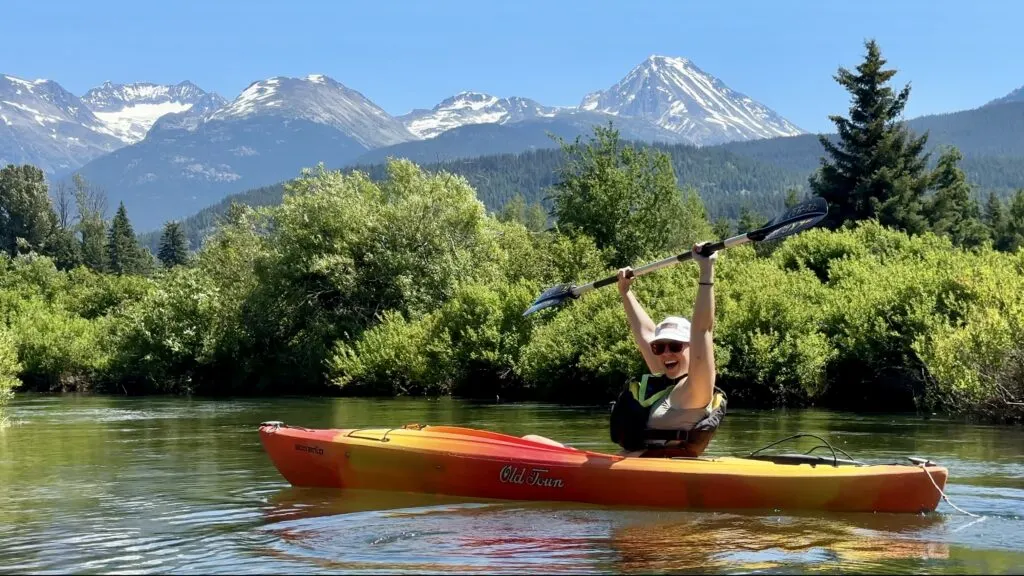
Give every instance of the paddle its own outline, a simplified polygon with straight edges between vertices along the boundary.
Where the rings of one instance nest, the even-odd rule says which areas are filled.
[[[700,255],[710,255],[716,251],[750,242],[761,242],[786,237],[812,227],[827,215],[827,200],[817,197],[794,206],[782,215],[761,228],[717,242],[703,246],[700,250]],[[617,274],[579,287],[571,284],[561,284],[545,290],[523,314],[525,316],[543,309],[563,304],[570,299],[575,299],[592,290],[617,282]],[[691,259],[693,250],[633,269],[631,277],[635,277]]]

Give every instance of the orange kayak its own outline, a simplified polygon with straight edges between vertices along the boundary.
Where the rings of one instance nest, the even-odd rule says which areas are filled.
[[[259,428],[262,445],[280,474],[294,486],[376,490],[436,494],[485,499],[576,502],[613,506],[729,510],[749,509],[911,513],[934,511],[949,474],[946,468],[927,462],[912,464],[864,464],[818,456],[786,461],[734,457],[638,458],[556,446],[501,433],[461,427],[417,425],[355,429],[309,429],[266,421]]]

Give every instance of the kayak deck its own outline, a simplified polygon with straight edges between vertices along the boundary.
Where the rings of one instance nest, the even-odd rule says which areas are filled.
[[[949,471],[928,461],[917,464],[833,464],[833,458],[814,458],[815,462],[780,463],[765,459],[732,457],[641,458],[556,446],[502,433],[461,427],[408,425],[399,428],[309,429],[268,421],[259,427],[262,445],[279,472],[294,486],[381,490],[509,500],[589,502],[598,505],[720,510],[753,509],[920,513],[936,509]]]

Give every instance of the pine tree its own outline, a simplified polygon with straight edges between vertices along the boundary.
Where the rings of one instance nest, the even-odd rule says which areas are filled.
[[[171,268],[177,265],[183,265],[188,263],[188,242],[180,222],[175,221],[166,223],[162,234],[158,256],[164,267]]]
[[[850,118],[834,115],[829,116],[837,129],[839,141],[834,144],[826,135],[820,135],[819,140],[830,158],[823,157],[819,169],[809,180],[811,191],[829,201],[829,215],[822,224],[834,229],[849,221],[877,218],[883,225],[892,226],[914,233],[927,230],[927,222],[922,215],[922,198],[927,189],[928,181],[927,164],[929,155],[923,153],[928,135],[916,136],[899,120],[910,93],[909,83],[897,95],[887,84],[897,71],[883,68],[886,64],[875,41],[870,39],[866,44],[867,54],[855,73],[841,67],[834,79],[852,95]]]
[[[1008,249],[1007,221],[1002,202],[994,192],[990,191],[987,202],[984,217],[984,221],[989,230],[989,233],[993,241],[993,247],[997,250],[1004,251]]]
[[[957,148],[951,147],[942,153],[936,167],[931,176],[931,186],[935,193],[926,205],[926,212],[931,228],[934,233],[948,237],[956,245],[963,247],[977,247],[989,240],[989,231],[981,219],[980,209],[977,203],[972,197],[972,189],[964,173],[958,165],[963,156]]]
[[[121,202],[110,227],[107,245],[110,271],[116,274],[139,274],[144,272],[146,264],[142,250],[136,238],[123,203]]]
[[[718,240],[723,240],[731,236],[732,230],[732,226],[730,221],[724,217],[720,217],[715,220],[712,229],[715,236]]]
[[[1004,243],[1006,251],[1015,252],[1024,246],[1024,189],[1018,189],[1010,199],[1006,219]]]
[[[752,210],[748,205],[743,205],[740,210],[740,214],[737,224],[737,234],[744,234],[749,231],[754,230],[763,226],[769,221],[755,210]]]

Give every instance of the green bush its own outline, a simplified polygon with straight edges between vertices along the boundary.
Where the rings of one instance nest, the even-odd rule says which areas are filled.
[[[725,390],[734,404],[760,406],[805,405],[817,399],[826,388],[826,368],[836,355],[836,351],[819,324],[822,306],[829,293],[810,270],[790,271],[779,267],[769,260],[756,260],[733,265],[724,261],[716,287],[717,322],[714,333],[719,371],[718,385]]]
[[[18,360],[15,340],[8,330],[0,325],[0,413],[14,394],[14,389],[20,386],[20,382],[17,377],[22,368]],[[2,420],[2,414],[0,414],[0,420]]]
[[[355,394],[392,396],[401,395],[444,394],[449,392],[443,381],[439,381],[429,350],[431,332],[434,320],[431,315],[411,322],[396,311],[387,310],[382,314],[380,323],[365,331],[355,343],[339,340],[334,344],[332,354],[328,361],[328,367],[332,383]]]
[[[111,368],[111,374],[129,392],[191,393],[196,391],[197,381],[202,384],[204,371],[208,371],[217,353],[217,311],[218,287],[196,268],[176,267],[165,274],[160,285],[117,317],[112,329],[113,348],[116,352]]]

